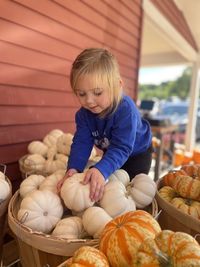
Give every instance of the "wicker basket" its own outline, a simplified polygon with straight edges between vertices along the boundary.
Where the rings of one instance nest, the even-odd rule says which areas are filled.
[[[19,209],[21,201],[20,195],[19,194],[19,189],[13,196],[10,201],[8,209],[8,224],[18,240],[20,257],[21,263],[23,267],[37,267],[48,266],[47,264],[52,267],[56,266],[62,262],[67,258],[72,255],[78,248],[84,245],[98,247],[98,239],[82,239],[70,240],[59,238],[44,234],[33,231],[29,228],[20,223],[17,219],[17,213]]]
[[[162,211],[161,212],[159,216],[158,221],[162,229],[168,229],[174,231],[178,231],[185,232],[193,236],[194,237],[196,236],[197,241],[200,242],[200,236],[199,238],[200,228],[200,220],[197,219],[189,215],[184,213],[180,210],[179,210],[171,204],[163,199],[159,194],[157,190],[156,197],[156,199],[158,204],[158,208]],[[162,186],[163,188],[163,183],[162,178],[157,182],[157,187],[158,191]]]
[[[7,212],[8,204],[11,198],[12,194],[12,186],[10,181],[8,177],[5,177],[7,182],[9,183],[10,188],[10,192],[8,196],[4,201],[0,203],[0,263],[2,259],[3,242],[7,220],[6,221],[7,216]]]

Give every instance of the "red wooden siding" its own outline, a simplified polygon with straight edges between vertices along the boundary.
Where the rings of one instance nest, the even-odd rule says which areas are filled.
[[[116,56],[119,62],[122,76],[125,83],[125,90],[131,97],[136,98],[137,94],[137,85],[140,51],[141,22],[142,16],[141,0],[12,0],[0,0],[0,114],[0,162],[7,165],[7,174],[11,179],[15,188],[20,184],[20,175],[17,160],[27,152],[27,144],[33,140],[40,140],[52,129],[59,128],[64,131],[73,133],[75,129],[74,120],[74,114],[78,107],[78,103],[70,88],[69,81],[69,73],[71,64],[80,51],[87,47],[105,47],[111,50]]]
[[[182,12],[180,11],[176,5],[173,0],[166,0],[162,1],[158,0],[151,0],[152,2],[160,11],[173,25],[181,35],[182,35],[184,39],[186,39],[189,44],[197,51],[198,51],[198,49],[196,43],[194,39],[187,23]]]

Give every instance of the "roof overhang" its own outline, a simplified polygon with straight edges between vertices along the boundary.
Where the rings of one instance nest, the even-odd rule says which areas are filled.
[[[144,0],[143,3],[144,16],[143,25],[142,48],[141,51],[141,67],[145,67],[156,66],[161,65],[188,64],[196,61],[198,53],[187,41],[177,30],[170,22],[156,7],[151,0]]]

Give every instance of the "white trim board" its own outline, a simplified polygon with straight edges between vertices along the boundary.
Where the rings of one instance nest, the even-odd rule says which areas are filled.
[[[143,0],[143,9],[148,20],[162,37],[168,43],[189,62],[195,62],[197,58],[197,54],[196,50],[192,47],[176,29],[163,15],[154,5],[150,0]]]

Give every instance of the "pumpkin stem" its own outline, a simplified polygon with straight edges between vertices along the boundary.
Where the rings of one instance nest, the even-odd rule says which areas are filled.
[[[164,253],[160,251],[157,251],[153,249],[154,253],[157,258],[159,263],[159,267],[173,267],[173,266],[169,257]]]

